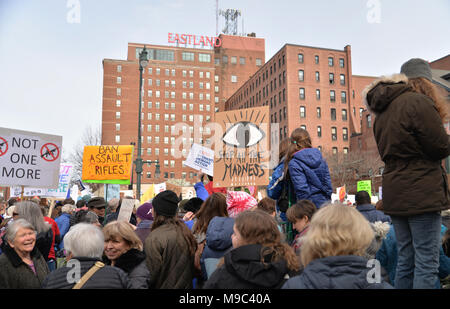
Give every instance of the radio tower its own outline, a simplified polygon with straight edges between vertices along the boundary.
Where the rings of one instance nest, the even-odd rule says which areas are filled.
[[[226,9],[225,11],[220,9],[219,14],[225,17],[226,23],[225,28],[222,30],[224,34],[237,35],[238,33],[238,16],[241,16],[241,12],[240,10],[230,9]]]

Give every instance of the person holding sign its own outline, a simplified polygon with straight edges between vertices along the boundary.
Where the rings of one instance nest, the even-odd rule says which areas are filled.
[[[373,123],[373,131],[380,156],[385,164],[382,179],[384,212],[391,217],[395,230],[398,246],[398,263],[395,287],[404,289],[419,288],[434,288],[438,275],[441,219],[440,212],[450,208],[447,174],[441,162],[450,155],[450,141],[443,123],[446,116],[446,102],[434,85],[430,65],[426,60],[413,58],[402,65],[400,74],[380,78],[368,86],[362,94],[368,108],[376,117]]]

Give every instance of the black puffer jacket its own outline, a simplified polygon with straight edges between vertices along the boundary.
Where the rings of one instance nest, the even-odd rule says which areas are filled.
[[[97,271],[85,284],[81,289],[124,289],[128,288],[128,278],[126,273],[122,270],[116,267],[106,265]],[[75,266],[69,267],[58,268],[47,276],[44,281],[42,287],[46,289],[72,289],[75,284],[74,282],[69,283],[67,278],[74,278],[71,275],[75,273]],[[79,260],[81,269],[80,274],[80,278],[100,259],[81,257],[76,257],[72,260]],[[71,273],[68,277],[69,270]]]
[[[204,289],[259,289],[257,288],[273,289],[280,288],[289,276],[285,275],[294,275],[289,271],[286,260],[281,260],[274,262],[270,262],[271,256],[266,256],[264,265],[261,261],[261,253],[262,245],[247,245],[236,248],[224,255],[224,265],[220,266],[211,276],[205,284]]]
[[[146,258],[145,253],[136,249],[130,249],[125,253],[120,256],[116,261],[114,266],[119,268],[129,275],[128,276],[129,281],[128,288],[133,289],[146,289],[149,287],[150,273],[147,267],[146,262]],[[103,258],[104,263],[111,266],[111,261],[105,256]]]
[[[304,269],[301,275],[289,279],[282,288],[285,289],[392,289],[393,287],[384,281],[380,267],[380,272],[379,283],[376,283],[377,280],[376,275],[368,274],[369,271],[375,270],[375,267],[367,267],[368,260],[362,257],[356,256],[334,256],[315,260],[309,263]]]
[[[376,116],[373,127],[373,131],[381,158],[385,164],[382,181],[383,187],[383,204],[384,212],[389,215],[410,216],[430,212],[436,212],[450,208],[447,176],[440,161],[450,155],[450,141],[433,101],[427,96],[412,91],[411,87],[407,84],[408,80],[404,74],[398,74],[375,81],[365,90],[367,94],[365,98],[367,106]]]

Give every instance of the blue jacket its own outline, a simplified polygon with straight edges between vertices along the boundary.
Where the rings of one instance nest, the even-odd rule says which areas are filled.
[[[377,221],[386,222],[390,223],[391,225],[391,218],[383,213],[383,212],[378,210],[371,204],[362,204],[364,205],[360,205],[356,206],[356,208],[369,222],[373,223]]]
[[[209,223],[206,234],[206,242],[200,261],[203,279],[207,280],[212,273],[216,268],[216,266],[219,261],[232,247],[232,241],[231,236],[233,232],[234,219],[227,217],[220,217],[216,216]]]
[[[382,276],[380,283],[369,283],[367,279],[369,271],[374,268],[367,267],[367,259],[359,256],[351,256],[332,256],[314,260],[310,262],[299,276],[292,277],[283,285],[282,289],[393,289],[391,285],[384,281]]]
[[[380,262],[381,266],[385,268],[389,275],[390,280],[392,285],[395,285],[395,278],[397,262],[397,248],[395,232],[393,224],[391,227],[379,250],[377,251],[376,255],[376,259]],[[439,278],[446,278],[450,273],[450,258],[446,256],[442,247],[440,245],[439,262],[439,275],[438,273]],[[443,224],[441,227],[441,235],[445,235],[446,228]],[[438,289],[441,283],[437,279],[436,286]]]
[[[271,179],[268,186],[267,187],[267,193],[268,197],[276,201],[280,198],[282,191],[283,187],[286,183],[284,179],[282,178],[284,170],[284,158],[277,166],[274,170],[272,174]],[[279,213],[281,218],[284,222],[288,221],[285,213]],[[278,204],[277,202],[276,208],[277,206],[277,211],[279,211]]]
[[[61,249],[64,248],[64,242],[63,242],[65,234],[69,231],[70,227],[70,215],[66,213],[62,213],[60,216],[55,219],[55,223],[56,222],[59,229],[60,233],[61,242],[60,243],[58,247],[57,245],[57,249]]]
[[[297,200],[305,199],[310,200],[319,208],[323,204],[331,200],[332,188],[330,175],[327,163],[323,158],[321,152],[315,148],[307,148],[296,152],[288,163],[289,169],[289,175],[293,185],[296,199]]]

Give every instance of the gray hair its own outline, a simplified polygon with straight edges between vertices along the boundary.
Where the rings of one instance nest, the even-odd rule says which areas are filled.
[[[115,211],[117,208],[119,204],[120,200],[117,198],[113,198],[107,202],[108,208],[108,212]]]
[[[5,234],[5,240],[11,242],[13,242],[16,237],[17,232],[22,228],[24,229],[28,229],[32,230],[36,233],[36,230],[33,225],[26,220],[24,219],[16,219],[18,220],[14,220],[7,226]]]
[[[104,236],[102,230],[98,227],[92,224],[86,223],[78,223],[71,228],[64,237],[64,246],[67,253],[71,253],[73,257],[79,257],[102,258],[104,247]]]
[[[70,214],[75,210],[76,206],[71,204],[66,204],[61,208],[61,212],[63,213],[67,213]]]
[[[29,201],[23,201],[15,204],[15,212],[22,218],[26,220],[33,225],[37,233],[46,232],[51,228],[51,225],[45,222],[41,209],[36,203]]]

